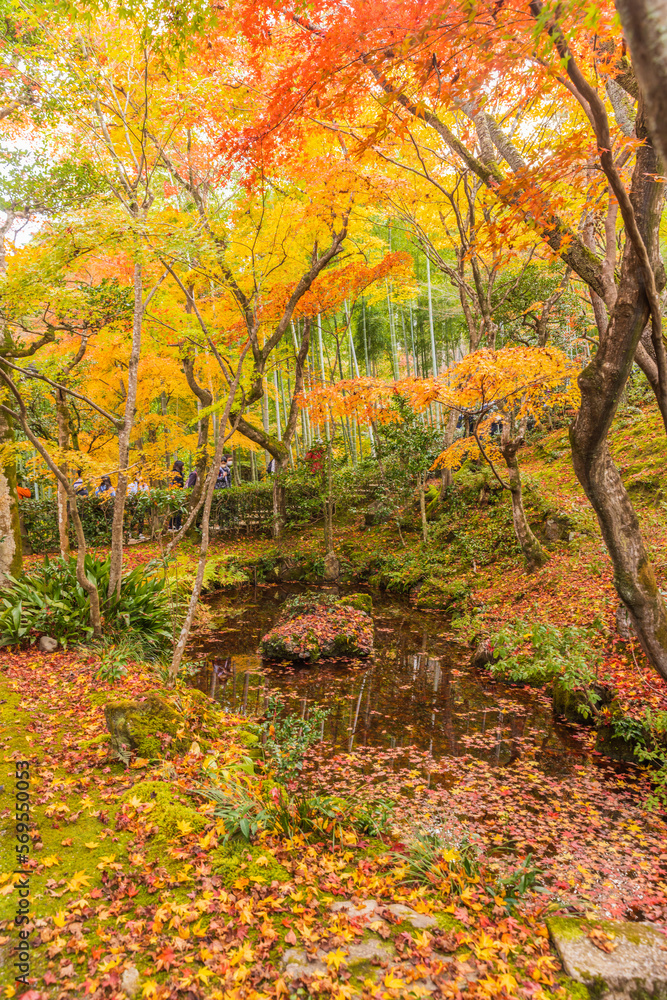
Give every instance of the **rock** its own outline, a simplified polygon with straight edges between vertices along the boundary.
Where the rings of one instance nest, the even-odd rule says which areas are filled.
[[[345,595],[339,601],[340,606],[345,606],[357,609],[365,612],[368,616],[372,616],[373,612],[373,606],[371,594],[359,593]]]
[[[142,702],[125,700],[110,702],[104,708],[107,727],[111,735],[112,745],[121,756],[133,750],[141,757],[149,759],[163,759],[173,751],[184,753],[190,745],[191,739],[176,736],[185,721],[184,716],[178,713],[159,692],[150,692]]]
[[[544,527],[544,535],[548,541],[557,541],[563,537],[563,531],[558,521],[552,518],[546,520]]]
[[[635,635],[634,625],[630,613],[624,604],[620,603],[616,612],[616,626],[619,636],[626,641]]]
[[[596,752],[620,762],[629,763],[640,763],[634,749],[638,746],[646,746],[647,737],[650,741],[650,732],[638,723],[632,732],[628,729],[624,735],[619,734],[611,724],[605,724],[598,727],[595,748]]]
[[[263,637],[260,644],[260,653],[269,659],[315,662],[322,658],[359,657],[373,653],[373,623],[369,614],[352,606],[348,599],[320,593],[300,595],[286,602],[283,608],[283,620]]]
[[[641,997],[645,1000],[663,1000],[667,995],[667,957],[665,936],[652,924],[615,921],[588,921],[573,917],[550,917],[546,922],[553,942],[567,975],[573,979],[595,990],[595,996],[607,1000],[631,1000]],[[601,935],[603,942],[608,941],[612,950],[608,952],[597,946],[589,935],[596,932]]]
[[[58,640],[48,635],[42,635],[38,642],[38,649],[43,652],[50,653],[54,652],[58,647]]]
[[[305,976],[324,976],[327,971],[326,965],[321,960],[309,960],[304,949],[291,948],[283,954],[282,961],[285,966],[285,976],[291,982]]]
[[[324,557],[323,575],[323,579],[329,581],[333,581],[338,579],[340,575],[340,563],[335,553],[329,553]]]
[[[400,904],[392,904],[384,908],[396,917],[400,918],[402,922],[410,923],[413,928],[418,929],[425,929],[437,926],[437,920],[431,915],[419,913],[406,905]]]
[[[346,953],[342,963],[358,978],[372,978],[374,970],[359,967],[369,963],[391,962],[395,957],[395,951],[390,943],[371,937],[358,943],[347,945],[343,949]],[[285,975],[291,982],[304,976],[324,976],[327,972],[326,958],[327,952],[322,949],[318,950],[315,958],[309,959],[304,949],[292,948],[283,954],[282,961],[285,966]]]
[[[369,917],[377,908],[377,903],[372,900],[368,900],[356,905],[349,901],[339,901],[334,903],[329,907],[332,913],[342,912],[351,918],[362,918]]]
[[[128,997],[133,998],[137,995],[140,983],[140,975],[138,969],[133,966],[128,966],[124,971],[121,977],[120,982],[121,989]]]
[[[599,708],[609,705],[613,700],[615,692],[609,685],[594,683],[589,688],[582,690],[569,690],[561,679],[556,679],[553,684],[552,697],[552,707],[554,714],[562,717],[571,722],[582,725],[595,725]]]
[[[490,640],[483,640],[478,646],[473,655],[471,662],[472,667],[482,668],[491,664],[496,660]]]

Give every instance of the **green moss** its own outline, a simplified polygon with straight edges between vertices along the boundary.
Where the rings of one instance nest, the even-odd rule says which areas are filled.
[[[224,886],[231,889],[238,879],[247,879],[251,882],[268,885],[275,881],[282,883],[289,882],[291,877],[286,868],[275,860],[271,853],[258,846],[250,846],[244,841],[232,841],[216,850],[209,856],[213,870],[219,875]]]
[[[207,824],[206,819],[193,808],[180,800],[181,791],[169,782],[145,780],[137,783],[121,796],[121,804],[132,804],[133,798],[143,804],[153,803],[155,808],[144,814],[148,823],[157,825],[159,831],[155,837],[156,841],[171,842],[183,836],[184,825],[190,826],[190,832],[201,832]]]
[[[355,609],[363,611],[372,617],[373,609],[372,597],[368,594],[360,593],[355,593],[344,597],[338,602],[341,607],[351,607]]]

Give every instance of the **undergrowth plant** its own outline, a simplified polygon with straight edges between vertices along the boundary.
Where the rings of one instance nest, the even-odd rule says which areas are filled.
[[[500,630],[491,640],[494,658],[489,669],[493,675],[509,681],[540,685],[559,677],[569,691],[593,683],[597,678],[597,672],[601,659],[600,626],[595,624],[592,628],[569,626],[561,628],[548,624],[532,624],[520,620]]]
[[[89,611],[89,598],[76,579],[76,559],[46,559],[17,580],[9,576],[0,594],[0,645],[15,645],[25,642],[34,642],[41,634],[48,634],[59,640],[64,646],[89,640],[92,634]],[[105,639],[115,643],[132,639],[141,653],[141,658],[153,658],[170,645],[172,640],[171,616],[163,579],[150,575],[149,567],[136,567],[122,578],[120,595],[107,596],[111,559],[99,560],[88,554],[85,560],[85,572],[89,579],[95,581],[100,595]]]
[[[261,730],[264,748],[265,760],[278,781],[283,782],[293,781],[302,769],[305,753],[310,746],[321,738],[322,725],[328,714],[327,710],[319,706],[311,707],[309,718],[303,718],[291,713],[281,714],[282,706],[280,699],[273,695],[269,699],[266,712],[267,718],[262,725]]]

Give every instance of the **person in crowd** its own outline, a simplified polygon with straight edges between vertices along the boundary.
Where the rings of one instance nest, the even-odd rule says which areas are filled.
[[[231,477],[230,470],[228,466],[228,460],[227,456],[224,456],[219,471],[215,486],[216,489],[223,489],[231,487]]]
[[[27,487],[21,486],[17,486],[17,492],[18,496],[22,498],[29,499],[32,497],[32,493]]]
[[[198,474],[196,470],[197,469],[193,469],[189,474],[188,479],[186,485],[187,488],[193,488],[196,486],[198,479]]]
[[[143,532],[144,526],[144,509],[143,505],[139,505],[139,510],[135,507],[133,511],[130,524],[131,529],[136,526],[137,533],[139,541],[145,541],[146,537]],[[148,485],[138,471],[134,476],[133,480],[128,484],[127,491],[127,496],[136,496],[140,493],[147,493],[149,489]]]
[[[184,485],[184,462],[180,460],[176,460],[173,464],[170,476],[170,485],[182,488]]]
[[[275,473],[276,469],[276,464],[275,460],[272,456],[267,463],[267,474],[271,475]]]
[[[72,487],[76,496],[88,496],[88,490],[83,481],[82,476],[82,470],[78,468],[77,473],[77,478],[72,485]]]
[[[101,479],[100,484],[96,490],[94,495],[98,496],[101,495],[107,497],[115,497],[115,490],[109,476],[103,476]]]
[[[184,462],[180,460],[176,460],[173,464],[170,476],[170,485],[173,487],[183,488],[184,484]],[[179,510],[172,518],[170,522],[170,526],[169,530],[174,531],[180,531],[182,520],[181,512]]]
[[[147,492],[149,488],[147,484],[140,473],[136,473],[133,480],[128,484],[127,491],[127,495],[134,495],[140,492]]]

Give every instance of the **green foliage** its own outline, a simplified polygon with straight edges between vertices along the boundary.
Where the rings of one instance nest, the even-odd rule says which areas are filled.
[[[537,886],[543,873],[542,869],[533,859],[533,855],[529,852],[526,857],[513,871],[498,879],[497,886],[498,891],[503,895],[506,908],[510,911],[517,907],[521,896]]]
[[[329,711],[321,707],[312,707],[309,718],[302,718],[293,714],[280,715],[282,705],[277,697],[271,695],[267,708],[267,720],[262,724],[261,731],[264,738],[264,751],[267,764],[280,782],[293,780],[302,769],[304,756],[309,746],[319,740],[323,723]]]
[[[490,640],[496,660],[489,668],[494,675],[510,681],[541,685],[557,677],[561,678],[567,689],[571,690],[590,684],[595,680],[597,667],[601,659],[598,630],[594,628],[568,626],[561,628],[551,625],[530,623],[520,620],[505,627]]]
[[[392,856],[397,861],[402,861],[405,866],[405,873],[402,880],[407,885],[422,885],[431,886],[444,883],[447,889],[455,891],[464,887],[465,881],[476,877],[479,871],[478,852],[467,833],[457,837],[443,837],[440,833],[420,831],[409,846],[406,855],[396,854]]]
[[[44,562],[19,579],[9,578],[9,584],[2,589],[0,600],[0,645],[12,645],[25,640],[32,642],[42,633],[52,635],[65,645],[91,637],[89,598],[76,578],[76,558],[50,560],[47,556]],[[168,602],[163,580],[149,575],[145,567],[135,568],[123,577],[120,595],[107,596],[111,560],[99,560],[87,553],[85,564],[86,576],[97,583],[106,637],[132,637],[140,642],[145,656],[151,657],[159,654],[172,640],[171,624],[173,615]]]

